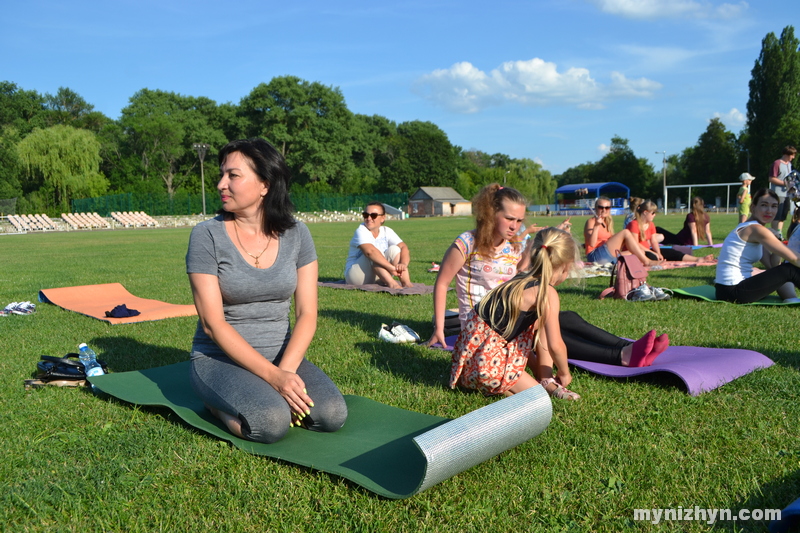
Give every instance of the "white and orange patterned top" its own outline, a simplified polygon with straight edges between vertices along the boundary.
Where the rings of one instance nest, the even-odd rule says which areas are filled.
[[[460,234],[453,244],[463,253],[466,260],[456,275],[456,292],[459,305],[459,313],[462,329],[465,327],[468,313],[490,290],[514,277],[517,272],[517,265],[522,257],[524,245],[519,246],[518,251],[510,241],[505,241],[495,249],[494,255],[488,259],[476,252],[475,231],[471,230]]]

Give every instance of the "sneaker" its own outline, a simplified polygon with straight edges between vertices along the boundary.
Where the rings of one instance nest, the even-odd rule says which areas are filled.
[[[11,313],[18,315],[29,315],[35,313],[35,305],[28,301],[24,302],[21,302],[11,309]]]
[[[420,341],[419,337],[410,327],[400,324],[394,323],[390,326],[383,324],[382,325],[378,335],[378,338],[386,342],[395,343],[415,343]]]
[[[647,284],[643,284],[638,287],[630,291],[626,296],[626,300],[631,301],[653,301],[656,299],[650,288]]]
[[[391,329],[397,336],[401,336],[406,339],[407,342],[417,343],[421,341],[420,337],[414,330],[407,326],[396,322],[392,322]]]
[[[671,290],[662,288],[653,287],[649,287],[656,301],[669,300],[671,297]]]
[[[800,303],[800,298],[795,297],[793,298],[784,299],[783,302],[785,304],[793,304]]]
[[[439,272],[440,266],[440,265],[434,262],[432,262],[432,266],[426,271],[433,273]]]

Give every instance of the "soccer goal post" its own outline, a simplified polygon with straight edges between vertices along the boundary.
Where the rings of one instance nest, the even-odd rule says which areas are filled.
[[[726,187],[726,212],[728,212],[730,208],[730,198],[731,200],[730,189],[732,185],[738,187],[743,184],[740,182],[732,182],[730,183],[719,183],[697,184],[670,185],[666,186],[664,204],[664,214],[667,214],[668,210],[668,197],[670,189],[681,189],[688,188],[688,195],[686,204],[687,208],[691,209],[692,189],[694,188],[713,187]]]

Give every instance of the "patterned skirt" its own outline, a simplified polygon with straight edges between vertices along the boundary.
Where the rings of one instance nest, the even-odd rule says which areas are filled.
[[[475,313],[472,309],[468,314],[466,324],[460,333],[453,349],[451,374],[449,386],[453,389],[457,384],[466,388],[478,390],[487,395],[494,395],[506,392],[518,381],[527,364],[528,358],[534,345],[534,330],[533,326],[524,331],[511,341],[507,341]]]

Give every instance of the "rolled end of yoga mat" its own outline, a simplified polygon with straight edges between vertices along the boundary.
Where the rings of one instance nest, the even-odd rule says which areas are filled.
[[[548,427],[552,416],[552,404],[549,396],[543,387],[539,385],[471,412],[414,438],[414,442],[426,458],[427,464],[423,480],[415,493],[421,492],[432,486],[539,435]]]

